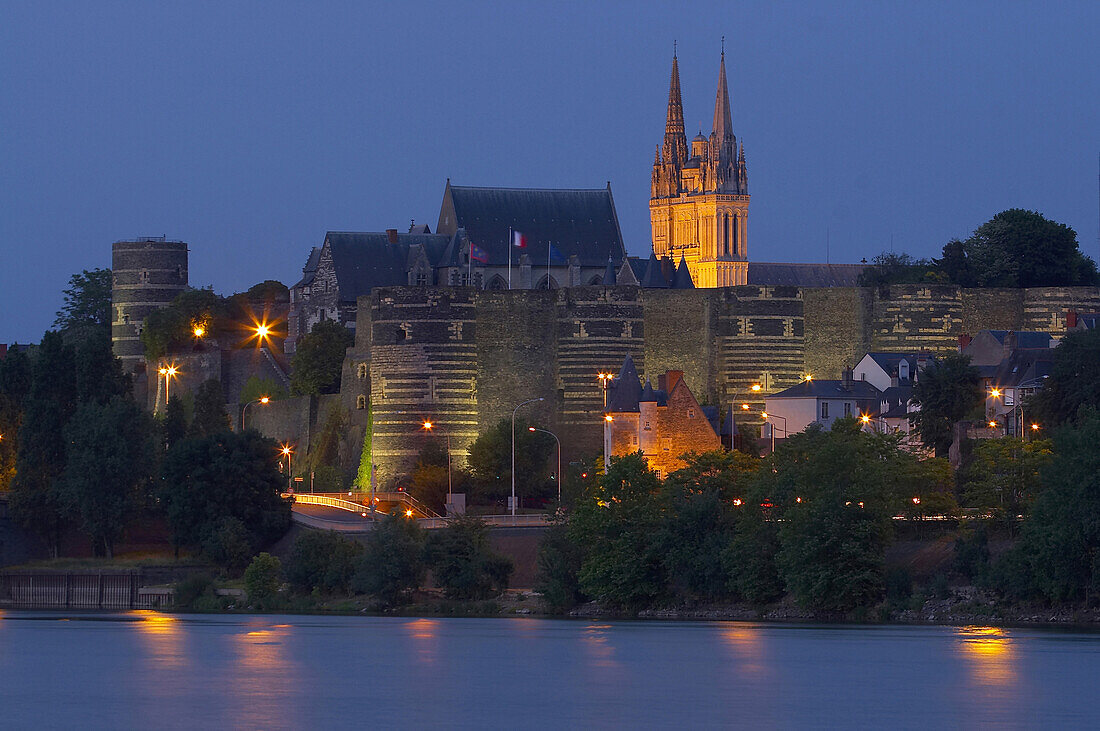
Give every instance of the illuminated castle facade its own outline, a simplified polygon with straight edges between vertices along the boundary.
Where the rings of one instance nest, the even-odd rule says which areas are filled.
[[[657,148],[652,174],[650,207],[653,251],[658,258],[667,257],[674,261],[685,259],[695,287],[713,288],[746,284],[748,280],[747,244],[749,196],[743,143],[739,148],[733,128],[723,51],[711,134],[706,138],[700,133],[688,144],[686,137],[677,58],[673,58],[664,142]]]

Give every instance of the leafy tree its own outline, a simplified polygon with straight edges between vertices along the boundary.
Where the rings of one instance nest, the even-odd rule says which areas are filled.
[[[1034,395],[1027,407],[1029,412],[1041,423],[1052,427],[1075,420],[1082,407],[1100,408],[1100,330],[1088,330],[1069,333],[1054,351],[1050,375],[1045,381],[1042,389]]]
[[[290,296],[288,287],[282,283],[276,280],[265,280],[265,281],[255,285],[248,289],[245,295],[249,301],[258,301],[268,303],[289,302]]]
[[[164,439],[164,448],[169,449],[186,437],[188,429],[186,411],[183,401],[177,396],[172,396],[167,404],[162,425],[162,431]]]
[[[780,548],[778,524],[768,520],[758,503],[749,502],[737,523],[736,530],[730,543],[720,554],[721,564],[727,578],[727,587],[733,595],[753,604],[762,605],[779,599],[784,594],[784,585],[780,576],[776,558]]]
[[[1100,553],[1100,450],[1095,449],[1100,440],[1100,412],[1087,408],[1081,415],[1077,425],[1058,430],[1054,436],[1055,456],[1041,474],[1046,487],[1039,495],[1022,527],[1019,540],[993,567],[992,583],[1007,596],[1015,598],[1040,598],[1055,604],[1096,598],[1095,591],[1100,583],[1096,558]]]
[[[1091,285],[1098,283],[1096,265],[1079,251],[1075,232],[1070,227],[1047,219],[1037,212],[1018,209],[1011,209],[999,213],[981,226],[962,245],[966,266],[973,275],[975,285],[983,287],[1037,287]],[[957,247],[952,247],[953,267],[960,267]],[[945,259],[949,256],[945,246]]]
[[[499,500],[511,495],[512,425],[511,419],[503,419],[496,425],[478,437],[469,448],[467,462],[479,484],[479,490],[483,496],[491,500]],[[528,431],[528,423],[518,418],[515,425],[516,498],[544,498],[556,493],[556,486],[549,482],[546,467],[555,447],[554,438],[545,433]]]
[[[79,402],[91,402],[105,404],[115,397],[130,395],[132,387],[130,377],[123,372],[121,361],[114,355],[109,337],[88,337],[79,341],[75,347],[75,371],[72,376],[76,384],[76,397]]]
[[[943,246],[941,259],[933,261],[937,269],[951,282],[959,286],[971,288],[978,286],[978,281],[971,262],[968,257],[965,244],[958,239],[954,239]]]
[[[24,403],[31,386],[32,370],[30,360],[24,352],[19,350],[11,350],[0,363],[0,492],[6,492],[9,488],[14,475],[19,442],[19,431],[23,418]]]
[[[192,438],[199,438],[217,435],[230,430],[230,421],[227,411],[221,382],[216,379],[208,379],[199,386],[194,395],[194,416],[187,435]]]
[[[346,350],[354,344],[354,335],[345,326],[335,321],[326,320],[315,324],[311,331],[299,340],[291,364],[291,394],[296,396],[337,392],[340,386],[341,372]]]
[[[256,556],[249,565],[244,574],[245,587],[249,600],[255,603],[263,604],[274,598],[279,589],[282,579],[281,565],[278,558],[265,552]]]
[[[581,590],[578,577],[583,557],[583,552],[578,544],[571,540],[568,531],[568,524],[559,517],[544,533],[538,547],[536,584],[535,588],[542,596],[547,607],[551,612],[560,613],[567,611],[584,600],[585,596]]]
[[[873,258],[872,263],[861,272],[858,279],[859,286],[878,288],[881,292],[893,284],[932,283],[945,283],[946,277],[937,271],[932,260],[918,259],[903,253],[884,252]]]
[[[1050,463],[1053,456],[1053,442],[1048,439],[1025,441],[1011,436],[994,439],[980,440],[973,450],[972,460],[961,476],[964,505],[990,511],[1013,522],[1016,516],[1023,513],[1030,505],[1041,489],[1040,470]]]
[[[294,541],[285,571],[286,577],[293,588],[301,592],[350,593],[354,576],[364,549],[361,544],[343,537],[334,531],[306,531]]]
[[[76,406],[76,388],[73,380],[74,360],[72,348],[64,343],[62,336],[56,332],[46,332],[35,357],[30,388],[25,400],[16,461],[16,473],[11,485],[10,508],[12,514],[20,523],[40,534],[51,548],[52,554],[56,557],[62,528],[62,508],[58,491],[58,482],[65,465],[65,445],[64,430]]]
[[[240,519],[230,516],[223,516],[207,524],[202,530],[200,544],[203,554],[213,563],[226,569],[231,576],[238,576],[248,566],[254,550],[254,539]]]
[[[234,433],[227,431],[209,436],[183,440],[170,450],[164,461],[160,497],[177,545],[199,545],[208,527],[224,516],[235,517],[247,528],[254,548],[275,540],[287,530],[290,520],[290,504],[280,497],[285,482],[277,470],[277,443],[254,432]]]
[[[371,595],[383,606],[392,607],[407,601],[409,595],[423,584],[426,574],[426,569],[423,559],[424,538],[416,522],[395,514],[391,514],[378,523],[367,535],[362,556],[352,582],[354,591]]]
[[[114,544],[128,520],[142,506],[151,482],[154,459],[153,452],[153,425],[150,417],[132,401],[117,396],[106,404],[87,401],[79,407],[65,429],[67,446],[64,472],[58,484],[59,498],[65,509],[78,519],[82,529],[92,540],[93,544],[104,549],[108,558],[113,557]]]
[[[489,545],[488,529],[484,521],[474,517],[463,516],[450,519],[445,528],[432,532],[426,543],[425,552],[426,562],[432,571],[435,584],[450,598],[465,600],[479,600],[488,598],[507,589],[513,566],[511,560],[494,552]]]
[[[112,321],[111,313],[112,291],[112,272],[108,269],[96,269],[83,271],[70,277],[68,288],[64,290],[64,304],[57,313],[54,326],[62,331],[78,331],[99,328],[109,328]]]
[[[569,520],[568,537],[584,551],[578,578],[581,592],[597,600],[631,609],[645,606],[669,594],[662,541],[659,534],[663,521],[663,503],[660,480],[648,467],[640,452],[612,459],[609,467],[591,493],[582,498]]]
[[[200,325],[205,331],[204,338],[214,338],[240,330],[241,315],[231,312],[227,301],[208,289],[189,289],[179,294],[167,307],[157,309],[146,318],[141,334],[147,360],[155,361],[171,351],[195,343],[193,329]]]
[[[913,388],[912,401],[920,406],[920,410],[909,417],[916,427],[925,446],[934,448],[937,457],[946,457],[951,444],[953,426],[980,406],[983,400],[980,384],[980,375],[977,369],[970,365],[969,357],[958,353],[948,353],[937,358],[919,374],[919,378]]]
[[[247,404],[261,398],[266,397],[273,401],[287,398],[287,390],[273,378],[262,378],[252,374],[247,380],[241,391],[239,398],[239,404]]]

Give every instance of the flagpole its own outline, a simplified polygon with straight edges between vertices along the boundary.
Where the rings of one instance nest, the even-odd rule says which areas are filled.
[[[547,270],[547,287],[548,291],[550,290],[551,274],[550,266],[551,262],[551,243],[548,239],[548,247]]]
[[[512,229],[510,226],[508,236],[506,243],[506,250],[508,254],[508,289],[510,290],[512,287],[511,258],[512,256],[511,252],[512,244]]]
[[[472,242],[468,242],[468,286],[473,286],[472,273],[472,250],[473,246]]]

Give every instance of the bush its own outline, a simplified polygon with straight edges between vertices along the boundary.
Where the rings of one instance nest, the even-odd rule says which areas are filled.
[[[354,591],[371,595],[386,607],[400,604],[413,591],[420,587],[424,580],[426,571],[423,559],[423,536],[416,522],[397,515],[389,515],[368,534],[358,568],[350,584]]]
[[[486,524],[480,519],[465,516],[449,521],[448,526],[433,533],[427,542],[425,554],[436,585],[442,589],[448,597],[465,600],[477,600],[486,599],[505,590],[513,568],[511,560],[493,552],[488,545],[488,532]]]
[[[969,535],[959,537],[955,540],[953,566],[954,570],[970,581],[983,577],[988,571],[990,558],[987,531],[983,525]]]
[[[321,532],[309,531],[300,536],[293,545],[286,569],[287,580],[295,590],[306,593],[316,590],[329,593],[339,592],[350,593],[352,578],[356,570],[359,556],[363,551],[363,545],[345,538],[333,531]]]
[[[894,567],[887,571],[885,580],[886,586],[886,595],[887,601],[895,605],[899,605],[903,604],[911,597],[913,590],[913,581],[910,573],[905,567]]]
[[[224,516],[205,528],[201,541],[202,551],[211,561],[224,568],[229,575],[238,576],[243,572],[253,555],[253,548],[248,530],[240,520],[229,516]]]
[[[544,534],[538,548],[537,561],[538,570],[535,589],[542,595],[548,610],[558,613],[564,613],[582,601],[584,596],[580,589],[578,575],[582,560],[582,552],[579,546],[569,539],[565,524],[559,523],[550,527]]]
[[[274,598],[281,584],[282,576],[280,560],[264,551],[254,558],[245,571],[244,576],[245,585],[249,600],[254,603],[262,604]]]
[[[213,578],[206,574],[194,574],[182,580],[175,585],[174,603],[179,608],[192,608],[197,600],[208,593],[213,587]]]

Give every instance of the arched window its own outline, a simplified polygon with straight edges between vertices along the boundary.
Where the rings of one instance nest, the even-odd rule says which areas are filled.
[[[356,408],[361,410],[366,408],[367,400],[365,395],[359,394],[356,399]]]
[[[492,290],[504,290],[508,289],[507,283],[504,278],[499,275],[494,275],[485,289]]]
[[[368,365],[365,363],[360,363],[357,367],[357,377],[361,380],[367,379],[368,374]]]
[[[535,289],[542,290],[551,290],[558,289],[559,287],[556,281],[551,277],[545,274],[539,281]]]
[[[602,278],[599,274],[589,278],[588,285],[598,285],[602,284]]]

